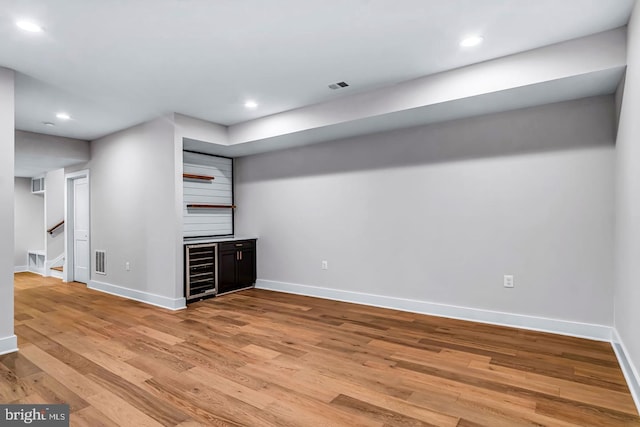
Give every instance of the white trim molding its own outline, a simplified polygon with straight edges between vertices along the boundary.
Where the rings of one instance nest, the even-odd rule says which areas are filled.
[[[46,277],[52,277],[60,279],[64,278],[63,272],[55,270],[52,270],[52,267],[64,266],[64,262],[65,256],[64,252],[59,255],[52,260],[51,261],[47,260],[45,264]]]
[[[11,335],[0,339],[0,355],[2,355],[18,351],[17,340],[17,335]]]
[[[14,266],[14,273],[19,273],[28,272],[29,270],[27,265],[22,265],[24,266]]]
[[[128,288],[94,280],[90,280],[88,284],[88,288],[98,291],[148,304],[171,310],[178,310],[186,308],[186,300],[184,297],[180,298],[170,298],[163,296]]]
[[[415,300],[312,286],[258,279],[255,288],[322,298],[423,314],[456,319],[506,326],[602,341],[611,342],[612,338],[612,328],[609,326],[576,322],[571,321],[508,313]]]
[[[640,372],[635,365],[634,365],[629,353],[617,330],[613,328],[612,345],[616,355],[630,391],[639,413],[640,411]]]
[[[57,266],[62,266],[62,262],[64,261],[65,256],[64,252],[51,260],[46,260],[45,267],[47,271],[52,267]],[[59,264],[61,265],[56,265]]]
[[[48,276],[49,277],[55,278],[63,280],[64,277],[63,272],[55,270],[49,269],[48,272],[49,273]]]

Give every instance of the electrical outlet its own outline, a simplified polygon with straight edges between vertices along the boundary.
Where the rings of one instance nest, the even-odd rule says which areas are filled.
[[[130,262],[126,261],[128,262],[125,262],[125,269],[126,271],[130,271]]]
[[[321,265],[321,269],[324,270],[328,270],[328,261],[326,260],[322,260]]]
[[[504,275],[503,282],[504,287],[507,288],[513,288],[514,286],[514,276],[512,275]]]

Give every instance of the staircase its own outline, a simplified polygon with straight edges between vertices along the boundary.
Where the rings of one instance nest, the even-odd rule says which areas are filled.
[[[62,259],[58,260],[57,265],[51,266],[49,270],[49,275],[56,278],[63,279],[64,265],[64,261],[65,263],[64,256]]]

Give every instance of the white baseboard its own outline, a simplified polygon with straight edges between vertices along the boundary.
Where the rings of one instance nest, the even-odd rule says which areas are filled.
[[[63,279],[63,272],[56,270],[49,269],[49,276],[54,278]]]
[[[631,394],[640,413],[640,373],[634,364],[625,345],[616,329],[613,329],[612,345],[618,359],[619,363],[628,385],[631,393]]]
[[[88,288],[129,299],[171,310],[178,310],[186,308],[186,298],[170,298],[155,294],[145,292],[98,281],[91,280],[88,285]]]
[[[16,335],[12,335],[0,339],[0,355],[6,354],[18,351],[17,343],[17,339]]]
[[[24,266],[14,266],[14,273],[18,273],[27,272],[29,271],[27,265],[22,265]]]
[[[26,271],[35,274],[37,274],[43,277],[47,277],[44,271],[45,270],[35,269],[31,269]]]
[[[603,325],[591,324],[509,313],[435,303],[424,301],[355,292],[326,288],[304,285],[257,279],[256,288],[335,300],[417,313],[497,325],[514,327],[609,342],[612,340],[612,327]]]

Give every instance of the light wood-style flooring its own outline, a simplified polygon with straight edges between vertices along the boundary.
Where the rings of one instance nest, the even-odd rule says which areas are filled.
[[[0,357],[0,402],[33,403],[70,403],[72,426],[207,426],[230,425],[255,426],[593,426],[640,426],[640,420],[611,346],[606,343],[462,321],[453,320],[260,290],[249,290],[193,304],[185,310],[173,312],[86,289],[84,285],[23,273],[15,276],[15,316],[20,352]]]

